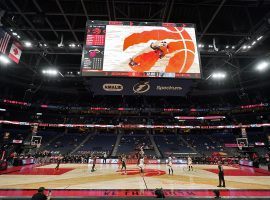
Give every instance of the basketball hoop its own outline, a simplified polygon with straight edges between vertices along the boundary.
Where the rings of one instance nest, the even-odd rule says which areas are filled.
[[[243,149],[244,146],[245,148],[248,147],[248,142],[247,138],[236,138],[237,144],[240,151]]]
[[[38,148],[40,148],[42,139],[42,136],[32,136],[31,141],[31,146]]]

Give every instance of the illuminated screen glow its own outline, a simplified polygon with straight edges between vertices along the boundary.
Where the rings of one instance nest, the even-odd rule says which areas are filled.
[[[183,78],[200,78],[201,73],[199,55],[197,48],[196,35],[194,25],[151,23],[143,23],[123,22],[111,23],[113,22],[88,21],[86,33],[86,41],[83,52],[82,61],[82,76],[112,76],[145,77],[160,77]]]

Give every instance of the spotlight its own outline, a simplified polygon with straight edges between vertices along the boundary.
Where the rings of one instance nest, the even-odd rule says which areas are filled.
[[[213,79],[222,79],[226,78],[226,73],[224,72],[213,72],[215,73],[211,73],[213,74],[211,75]]]
[[[249,49],[252,47],[250,45],[246,47]]]
[[[213,45],[208,45],[209,48],[213,48]]]
[[[60,72],[56,69],[45,69],[43,71],[42,69],[42,73],[45,75],[50,76],[57,76],[59,73]]]
[[[226,45],[226,49],[227,49],[231,46],[228,45]]]
[[[44,43],[43,45],[43,43],[39,43],[39,46],[42,47],[47,47],[48,45]]]
[[[11,33],[15,36],[19,35],[15,32]]]
[[[6,56],[2,55],[0,55],[0,62],[4,64],[9,64],[10,62],[10,61]]]
[[[32,47],[32,43],[29,41],[25,41],[24,44],[25,47]]]
[[[16,37],[20,39],[21,38],[20,35],[16,35],[18,36]]]
[[[68,47],[74,48],[77,46],[73,43],[72,43],[68,45],[70,46]]]
[[[58,45],[59,49],[60,48],[64,47],[64,45],[65,44],[61,43],[59,44]]]
[[[257,41],[261,40],[263,37],[264,36],[259,36],[257,39]]]
[[[230,47],[233,49],[235,49],[235,46]]]
[[[269,65],[269,63],[265,61],[263,61],[259,63],[256,68],[258,71],[263,71],[267,69]]]
[[[203,44],[199,44],[198,46],[199,48],[203,48],[205,46]]]
[[[252,45],[252,46],[256,44],[256,41],[253,41],[251,45]]]
[[[241,48],[246,49],[247,49],[247,46],[245,45]]]
[[[80,72],[80,71],[78,71],[77,73],[79,76]]]

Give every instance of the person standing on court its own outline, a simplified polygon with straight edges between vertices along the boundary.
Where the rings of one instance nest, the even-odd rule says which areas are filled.
[[[61,162],[61,156],[60,154],[57,158],[57,167],[56,165],[55,170],[58,170]]]
[[[225,187],[225,185],[224,172],[222,164],[219,160],[218,165],[218,171],[219,181],[219,185],[216,187]]]
[[[96,164],[96,156],[94,154],[92,160],[93,158],[93,162],[91,172],[97,171],[96,170],[95,166]]]
[[[192,160],[190,156],[189,155],[187,160],[188,166],[188,171],[192,170],[193,172],[193,169]]]
[[[103,164],[106,164],[107,155],[106,151],[103,156],[104,160],[103,158]]]

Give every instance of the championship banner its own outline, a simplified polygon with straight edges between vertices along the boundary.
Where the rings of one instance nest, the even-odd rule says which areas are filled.
[[[94,95],[129,95],[127,96],[136,95],[161,96],[185,96],[189,91],[192,84],[192,80],[168,79],[164,80],[160,79],[142,80],[137,79],[117,78],[119,79],[111,78],[93,78],[88,81],[88,88],[92,91]]]

